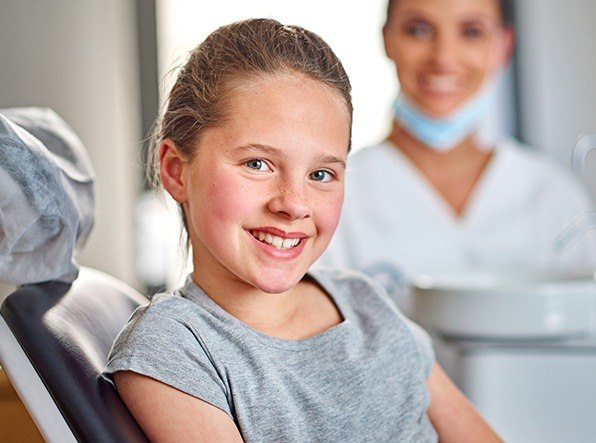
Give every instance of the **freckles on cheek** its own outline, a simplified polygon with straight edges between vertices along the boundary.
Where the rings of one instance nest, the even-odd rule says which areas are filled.
[[[245,190],[243,186],[233,181],[219,180],[211,183],[208,196],[210,203],[210,207],[211,215],[220,220],[227,220],[231,218],[240,218],[248,201]]]
[[[342,196],[331,200],[327,201],[323,208],[323,212],[325,220],[324,224],[327,229],[331,231],[335,231],[339,222],[341,213],[341,209],[343,204],[343,194]]]

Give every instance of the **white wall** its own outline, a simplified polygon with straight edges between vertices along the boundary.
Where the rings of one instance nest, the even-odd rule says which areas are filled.
[[[592,0],[517,0],[518,27],[518,48],[519,52],[521,121],[522,137],[532,144],[545,148],[566,165],[570,165],[572,147],[580,134],[590,131],[596,131],[596,25],[596,2]],[[596,151],[588,157],[587,172],[582,176],[596,197]]]
[[[0,11],[0,107],[41,105],[53,108],[70,124],[83,141],[89,153],[97,174],[97,215],[95,228],[79,261],[108,272],[132,284],[136,284],[133,262],[133,198],[140,179],[137,155],[140,132],[139,128],[135,9],[133,0],[2,0]]]

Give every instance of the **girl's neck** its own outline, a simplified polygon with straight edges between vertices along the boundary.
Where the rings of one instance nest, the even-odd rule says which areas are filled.
[[[304,339],[318,334],[340,323],[343,319],[335,303],[327,293],[311,278],[306,276],[295,286],[287,292],[275,294],[266,293],[241,281],[232,282],[228,285],[218,285],[216,290],[202,284],[201,279],[195,272],[192,278],[210,298],[228,313],[250,327],[262,333],[276,338],[292,340]]]

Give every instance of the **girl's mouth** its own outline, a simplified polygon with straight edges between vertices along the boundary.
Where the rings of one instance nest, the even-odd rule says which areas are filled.
[[[300,243],[301,239],[299,238],[285,238],[265,232],[256,230],[249,231],[253,237],[262,242],[273,246],[277,249],[282,250],[286,250],[295,247]]]

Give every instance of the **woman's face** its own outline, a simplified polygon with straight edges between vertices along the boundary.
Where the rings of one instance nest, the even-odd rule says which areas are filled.
[[[488,79],[507,62],[512,43],[512,31],[502,25],[498,0],[396,0],[383,31],[386,53],[395,64],[401,90],[416,106],[429,116],[437,118],[447,117],[477,93]]]

